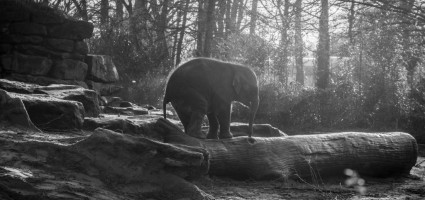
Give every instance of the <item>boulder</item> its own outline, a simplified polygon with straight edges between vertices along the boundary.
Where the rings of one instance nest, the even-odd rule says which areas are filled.
[[[37,132],[41,132],[31,121],[23,103],[21,99],[11,97],[7,91],[0,89],[0,130],[12,130],[20,132],[22,131],[32,133]]]
[[[57,24],[61,24],[65,22],[66,18],[63,14],[57,11],[52,8],[51,9],[47,8],[45,8],[45,10],[33,10],[31,17],[33,22],[40,24],[51,25]],[[47,9],[48,11],[49,12],[44,11]]]
[[[62,60],[55,60],[55,62],[50,72],[50,76],[54,78],[60,79],[71,80],[84,80],[87,74],[87,72],[88,68],[86,63],[77,60],[69,59],[64,59]]]
[[[0,8],[0,22],[11,22],[9,21],[15,22],[19,22],[26,21],[30,19],[30,13],[23,12],[18,8],[15,6],[9,6],[4,4],[5,1],[1,1]]]
[[[88,75],[87,79],[99,82],[109,83],[118,81],[119,79],[118,73],[116,68],[110,56],[102,55],[87,55],[85,61],[88,65],[89,69],[88,71]]]
[[[18,45],[15,45],[15,49],[20,52],[25,54],[42,56],[45,57],[49,57],[53,59],[72,59],[80,61],[84,61],[84,56],[80,54],[76,53],[72,53],[66,52],[55,51],[44,46],[28,44],[22,44]]]
[[[104,96],[108,96],[113,95],[121,91],[123,87],[113,83],[105,83],[97,82],[89,80],[87,80],[85,81],[90,89],[97,91],[100,95]]]
[[[85,112],[85,116],[90,117],[97,117],[100,113],[99,99],[99,95],[95,91],[72,85],[65,85],[56,84],[48,86],[40,87],[39,86],[38,90],[46,93],[53,97],[60,99],[67,100],[77,101],[82,103],[84,107]]]
[[[125,134],[138,135],[142,135],[147,137],[156,139],[160,141],[162,140],[162,136],[157,133],[153,131],[153,123],[161,116],[154,116],[146,115],[138,116],[114,115],[106,114],[102,114],[98,117],[86,117],[84,121],[83,129],[87,131],[93,131],[98,128],[102,128],[106,129]]]
[[[88,46],[84,41],[78,41],[76,42],[75,43],[75,51],[80,54],[85,55],[87,55],[89,51]]]
[[[56,79],[48,77],[40,76],[30,76],[32,75],[20,74],[12,73],[10,74],[5,76],[4,78],[11,80],[19,81],[21,82],[34,83],[40,85],[47,86],[45,85],[56,84],[73,85],[77,85],[79,86],[87,89],[88,87],[86,83],[82,81],[74,80],[68,80]]]
[[[11,92],[25,94],[46,94],[46,93],[39,90],[39,85],[25,83],[17,81],[13,81],[5,79],[0,79],[0,89],[2,89],[6,91]]]
[[[10,34],[0,33],[0,42],[4,43],[23,44],[40,44],[44,41],[43,37],[36,35],[26,35]]]
[[[72,52],[74,49],[74,41],[72,40],[67,39],[63,39],[49,38],[51,39],[47,39],[47,43],[49,47],[53,48],[55,50],[63,51],[68,52]]]
[[[80,102],[68,100],[63,100],[46,95],[40,94],[27,94],[9,93],[12,98],[18,98],[22,100],[30,118],[33,123],[39,128],[43,130],[53,131],[57,131],[81,129],[84,121],[84,107]]]
[[[21,53],[16,53],[12,56],[13,55],[3,55],[2,58],[2,64],[4,69],[14,72],[18,73],[34,75],[47,75],[52,66],[52,60],[46,57],[37,56],[20,54]]]
[[[93,134],[76,139],[48,139],[39,134],[22,137],[16,142],[0,134],[0,199],[89,199],[104,200],[161,199],[189,199],[198,200],[215,199],[188,181],[205,175],[208,170],[208,152],[201,148],[172,145],[140,136],[126,135],[104,129],[97,129]]]
[[[99,115],[100,111],[99,100],[99,96],[95,91],[83,88],[79,86],[71,85],[55,84],[47,86],[41,86],[36,84],[32,84],[15,81],[12,81],[4,79],[0,79],[0,88],[10,92],[25,94],[46,94],[59,99],[77,101],[82,103],[85,111],[85,115],[91,117],[95,117]]]
[[[10,54],[10,53],[12,49],[12,45],[8,44],[0,44],[0,54]]]
[[[48,31],[49,35],[58,38],[76,40],[80,40],[88,38],[90,38],[92,35],[94,27],[92,23],[83,21],[79,21],[69,20],[64,23],[48,27]]]
[[[11,32],[16,34],[31,35],[40,35],[44,36],[47,35],[47,30],[45,26],[40,24],[27,22],[18,22],[10,25],[10,30]]]

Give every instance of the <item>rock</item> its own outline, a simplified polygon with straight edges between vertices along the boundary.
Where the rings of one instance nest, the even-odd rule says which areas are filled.
[[[88,68],[86,63],[80,61],[69,59],[65,59],[61,60],[56,60],[52,69],[50,72],[51,77],[60,79],[71,80],[84,80],[87,74],[87,72]]]
[[[49,58],[38,56],[27,55],[16,53],[13,56],[9,55],[3,55],[2,58],[2,64],[4,69],[14,72],[18,73],[34,75],[47,75],[52,66],[52,62]],[[11,58],[13,63],[9,63]]]
[[[78,41],[76,42],[75,43],[75,51],[80,54],[85,55],[87,55],[89,51],[88,46],[84,41]]]
[[[11,73],[11,74],[6,76],[5,78],[11,80],[19,81],[21,82],[34,83],[40,85],[47,86],[45,85],[56,84],[73,85],[77,85],[82,87],[88,89],[88,87],[86,83],[82,81],[72,80],[68,80],[56,79],[47,77],[39,76],[34,76],[22,74]]]
[[[32,84],[15,81],[12,81],[4,79],[0,79],[0,88],[10,92],[25,94],[46,94],[52,97],[65,100],[70,100],[77,101],[82,103],[84,107],[86,116],[95,117],[99,115],[100,111],[99,100],[99,96],[95,91],[83,88],[79,86],[71,85],[55,84],[47,86],[41,86],[36,84]]]
[[[80,61],[84,61],[85,56],[81,54],[73,52],[74,53],[54,51],[43,46],[27,44],[23,44],[21,45],[17,45],[14,47],[18,50],[17,51],[25,54],[42,56],[46,57],[50,57],[54,59],[72,59]]]
[[[138,107],[140,106],[130,107],[114,107],[106,106],[102,109],[104,113],[114,114],[131,115],[145,115],[149,114],[149,112],[146,108]]]
[[[12,45],[8,44],[0,44],[0,54],[7,54],[11,53]]]
[[[13,59],[13,55],[7,54],[9,55],[1,55],[0,58],[0,67],[3,69],[11,69],[12,67]]]
[[[90,80],[86,80],[86,82],[89,88],[96,91],[101,95],[104,96],[108,96],[116,94],[122,90],[122,86],[116,85],[118,84],[109,83],[105,83],[95,82]]]
[[[88,65],[89,68],[88,75],[87,79],[92,80],[98,82],[102,82],[109,83],[118,81],[119,79],[118,73],[114,64],[111,57],[110,56],[102,55],[87,55],[85,61]]]
[[[33,23],[27,22],[17,22],[19,23],[14,23],[10,25],[11,32],[16,34],[31,35],[43,35],[41,36],[47,35],[47,31],[45,26],[40,24]]]
[[[90,38],[92,35],[94,27],[92,23],[83,21],[76,21],[70,20],[62,24],[53,26],[50,26],[48,30],[49,35],[54,36],[52,37],[58,38],[76,40],[80,40],[88,38]]]
[[[89,136],[80,136],[66,142],[62,139],[49,139],[41,134],[33,134],[13,140],[0,134],[1,143],[0,148],[0,199],[94,199],[99,200],[166,199],[194,199],[199,200],[214,199],[188,181],[205,175],[208,169],[208,152],[201,148],[182,146],[176,146],[138,136],[126,135],[103,129],[98,129]]]
[[[116,115],[102,114],[98,117],[86,117],[84,121],[83,129],[89,131],[93,131],[98,128],[102,128],[106,129],[125,134],[141,135],[161,141],[162,140],[162,136],[153,131],[152,127],[154,122],[160,117],[156,116],[149,116],[147,115],[135,117],[122,115],[118,116]]]
[[[70,130],[81,129],[84,121],[84,107],[80,102],[67,100],[63,100],[46,95],[38,94],[30,94],[32,95],[25,94],[9,93],[11,97],[21,99],[23,102],[32,122],[39,128],[43,130],[55,131],[62,130]]]
[[[65,39],[59,39],[49,38],[51,39],[47,39],[47,43],[49,46],[50,47],[56,50],[68,52],[72,52],[74,49],[74,42],[73,40]]]
[[[64,15],[57,11],[53,9],[52,8],[50,12],[44,12],[41,10],[34,10],[31,17],[33,22],[41,24],[51,25],[56,24],[60,24],[64,23],[66,19]]]
[[[60,85],[54,84],[56,85],[51,85],[37,88],[38,90],[46,93],[53,97],[60,99],[67,100],[77,101],[82,103],[84,107],[85,112],[85,116],[90,117],[97,117],[100,113],[99,99],[99,95],[95,91],[72,85]]]
[[[41,132],[31,121],[23,103],[21,99],[11,97],[8,92],[4,91],[5,90],[0,89],[0,129],[4,131],[7,130],[23,131],[31,133],[36,132]]]
[[[30,14],[22,11],[15,7],[2,5],[0,3],[0,22],[17,22],[28,21],[30,17]]]
[[[7,90],[5,91],[11,92],[25,94],[47,94],[44,92],[39,90],[40,86],[38,85],[25,83],[17,81],[13,81],[5,79],[0,79],[0,89]]]
[[[4,43],[23,44],[39,44],[43,42],[43,37],[35,35],[27,35],[9,34],[4,34],[0,33],[0,42]]]

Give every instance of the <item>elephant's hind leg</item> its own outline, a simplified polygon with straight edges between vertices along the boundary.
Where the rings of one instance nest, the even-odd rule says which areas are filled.
[[[206,116],[208,117],[209,125],[209,131],[206,138],[209,139],[218,139],[218,133],[219,123],[216,115],[214,114],[216,113],[210,113]]]
[[[188,130],[188,126],[190,121],[191,115],[190,108],[182,104],[184,103],[177,101],[172,101],[171,104],[172,102],[173,107],[177,113],[178,116],[184,127],[185,132]]]
[[[201,129],[203,120],[205,115],[203,112],[194,110],[191,114],[190,121],[186,130],[187,130],[186,133],[191,136],[194,137],[198,138],[205,139],[205,135],[202,133]]]

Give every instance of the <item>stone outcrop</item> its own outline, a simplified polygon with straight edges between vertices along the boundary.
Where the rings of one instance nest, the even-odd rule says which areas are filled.
[[[54,84],[47,86],[41,86],[36,84],[32,84],[15,81],[12,81],[4,79],[0,79],[0,88],[9,92],[17,93],[22,94],[37,94],[39,98],[43,98],[47,100],[50,98],[54,98],[62,100],[74,101],[79,102],[84,106],[84,116],[89,117],[95,117],[99,115],[101,111],[99,104],[99,95],[95,91],[78,86],[74,85],[70,85]],[[27,97],[21,95],[20,97]],[[80,125],[77,127],[81,127],[81,123]]]
[[[93,24],[85,21],[76,20],[64,15],[57,11],[42,4],[29,1],[4,0],[0,2],[0,78],[4,78],[43,85],[56,84],[70,84],[77,85],[92,89],[103,95],[110,95],[118,92],[122,88],[115,84],[119,78],[116,68],[110,56],[100,55],[88,55],[89,51],[88,45],[83,40],[92,37],[93,28]]]
[[[84,108],[82,103],[76,101],[64,100],[52,97],[48,95],[42,94],[30,94],[32,95],[25,94],[9,93],[11,97],[21,99],[23,102],[31,120],[35,125],[41,129],[46,130],[52,131],[65,130],[76,130],[81,129],[84,121]]]
[[[0,130],[8,130],[23,131],[31,133],[36,132],[41,132],[31,121],[23,103],[21,99],[17,98],[13,98],[9,93],[1,89],[0,90]]]

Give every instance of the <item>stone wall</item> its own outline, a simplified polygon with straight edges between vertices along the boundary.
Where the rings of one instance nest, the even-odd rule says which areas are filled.
[[[91,38],[93,31],[93,24],[83,21],[75,20],[49,7],[31,1],[3,0],[0,3],[0,78],[4,78],[26,82],[36,83],[42,85],[46,85],[54,83],[79,85],[88,88],[96,90],[103,95],[107,95],[120,89],[114,84],[118,79],[118,74],[110,56],[94,55],[88,55],[89,51],[88,47],[84,39]]]

